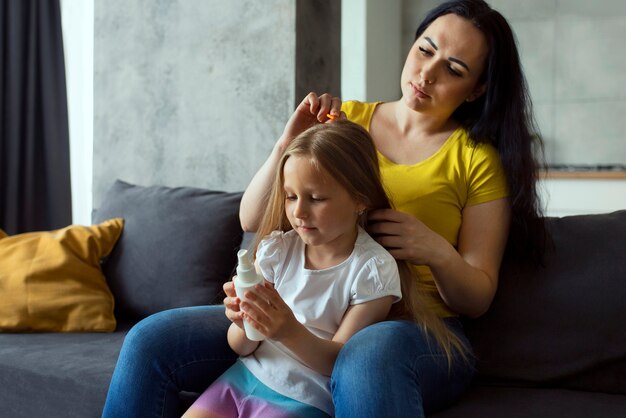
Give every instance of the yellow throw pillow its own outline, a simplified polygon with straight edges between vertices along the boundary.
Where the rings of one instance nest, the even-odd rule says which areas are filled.
[[[109,332],[115,329],[116,323],[113,311],[114,301],[100,266],[101,258],[110,254],[122,231],[124,222],[122,218],[114,218],[93,226],[74,225],[50,232],[34,232],[8,236],[0,229],[0,331],[11,332],[46,331],[62,332],[85,331]]]

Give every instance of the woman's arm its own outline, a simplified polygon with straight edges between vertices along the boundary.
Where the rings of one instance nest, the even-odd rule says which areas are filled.
[[[368,302],[352,306],[346,311],[338,330],[331,341],[317,337],[298,321],[275,289],[269,285],[257,286],[258,296],[250,292],[249,303],[242,304],[245,316],[251,324],[270,339],[280,342],[294,354],[306,365],[324,375],[330,376],[337,356],[344,343],[359,330],[371,324],[384,320],[388,314],[394,297],[388,296]]]
[[[240,206],[240,221],[243,230],[253,232],[257,230],[261,215],[268,199],[267,193],[271,187],[277,165],[285,149],[293,138],[314,124],[328,121],[327,113],[340,116],[341,100],[328,94],[323,94],[318,97],[316,93],[310,92],[297,107],[287,123],[283,132],[266,161],[255,175],[244,193]]]
[[[458,238],[458,249],[454,248],[450,243],[411,215],[389,209],[372,212],[369,219],[374,221],[369,229],[375,235],[381,235],[376,239],[397,259],[406,260],[415,264],[429,266],[439,292],[445,303],[455,312],[472,317],[479,317],[489,308],[497,288],[499,270],[507,239],[510,219],[510,205],[508,199],[504,198],[464,208],[462,215],[463,219]]]

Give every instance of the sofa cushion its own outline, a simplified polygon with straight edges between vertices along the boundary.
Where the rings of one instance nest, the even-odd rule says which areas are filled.
[[[76,418],[96,418],[101,416],[109,385],[120,349],[128,328],[127,324],[118,324],[118,329],[112,333],[50,333],[22,334],[0,333],[0,417],[53,417]]]
[[[114,301],[100,266],[101,258],[111,252],[123,229],[123,220],[118,218],[90,226],[74,225],[53,231],[30,232],[7,237],[5,233],[0,234],[0,330],[14,332],[45,331],[49,332],[90,331],[114,331],[116,324],[113,307]]]
[[[592,417],[613,418],[622,418],[626,409],[626,397],[620,395],[588,392],[572,390],[543,388],[489,387],[473,386],[465,393],[457,403],[442,411],[428,415],[428,418],[488,418],[493,417],[512,418],[547,417],[588,418]]]
[[[125,218],[125,227],[118,244],[104,264],[104,271],[116,301],[116,313],[128,319],[139,319],[162,310],[178,307],[221,303],[222,284],[231,276],[236,260],[236,251],[243,235],[237,214],[242,193],[228,193],[188,187],[140,186],[117,180],[104,196],[102,204],[94,213],[94,222],[115,216]]]
[[[510,384],[530,386],[556,385],[568,388],[615,393],[626,393],[626,266],[624,251],[626,239],[626,210],[609,214],[573,216],[547,219],[547,226],[553,241],[553,247],[548,250],[545,268],[521,268],[506,264],[502,268],[499,287],[491,308],[483,317],[466,323],[466,328],[478,358],[477,366],[480,378],[493,384]]]

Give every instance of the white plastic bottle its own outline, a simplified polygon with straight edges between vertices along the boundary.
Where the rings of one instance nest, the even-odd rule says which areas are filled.
[[[254,266],[251,262],[247,250],[242,249],[237,252],[238,259],[237,274],[234,282],[236,293],[239,299],[245,301],[244,293],[247,291],[254,291],[254,286],[264,281],[263,277],[257,273]],[[265,339],[265,336],[259,331],[253,327],[244,318],[244,330],[248,339],[255,341],[261,341]]]

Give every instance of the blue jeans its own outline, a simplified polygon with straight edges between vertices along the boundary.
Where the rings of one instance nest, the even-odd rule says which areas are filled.
[[[460,358],[455,359],[449,371],[446,357],[432,339],[428,342],[420,327],[410,321],[386,321],[369,326],[355,334],[341,350],[333,371],[331,386],[337,417],[402,417],[418,418],[450,405],[462,394],[469,384],[473,376],[475,362],[471,353],[467,353],[471,361],[467,362]],[[470,347],[459,320],[455,318],[446,319],[447,325]]]
[[[230,321],[225,317],[223,305],[175,309],[161,312],[142,320],[130,330],[123,344],[112,379],[103,413],[103,418],[132,418],[180,417],[179,392],[184,391],[201,393],[218,377],[236,361],[237,356],[228,345],[226,336]]]
[[[150,316],[134,326],[125,339],[112,379],[102,418],[166,418],[180,417],[179,392],[185,391],[201,393],[235,361],[237,356],[227,345],[226,334],[230,323],[224,314],[222,305],[169,310]],[[337,417],[418,417],[450,404],[462,393],[471,379],[474,368],[460,360],[454,362],[450,375],[444,356],[435,347],[430,347],[419,327],[408,321],[388,321],[367,327],[351,338],[341,351],[336,363],[331,382]],[[462,328],[458,320],[450,320],[449,325],[463,338]]]

